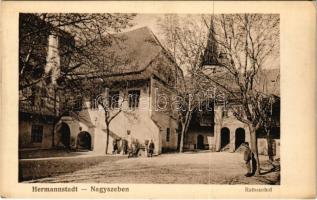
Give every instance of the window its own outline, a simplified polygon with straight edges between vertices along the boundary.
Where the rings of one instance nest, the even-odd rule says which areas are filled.
[[[44,97],[48,97],[47,91],[46,88],[43,87],[40,89],[41,93],[41,97],[44,98]]]
[[[90,102],[90,109],[92,110],[96,110],[98,107],[98,103],[96,99],[91,97]]]
[[[112,108],[118,108],[119,106],[119,91],[110,91],[109,94],[109,107]]]
[[[32,88],[28,87],[24,89],[22,89],[22,93],[23,97],[28,97],[32,95],[32,90],[33,92]]]
[[[42,142],[43,134],[43,126],[41,125],[32,125],[31,136],[31,142],[34,143],[38,143]]]
[[[140,90],[132,90],[128,92],[129,108],[135,108],[139,107],[139,106]]]
[[[208,126],[212,125],[213,121],[212,116],[211,114],[202,114],[200,124],[202,126]]]
[[[30,105],[33,106],[35,106],[35,96],[32,92],[32,95],[29,96]]]
[[[224,109],[222,113],[222,117],[228,117],[228,110],[226,109]]]
[[[36,98],[38,91],[38,87],[36,86],[32,86],[31,90],[30,101],[31,106],[35,106],[36,104]]]
[[[77,96],[74,103],[74,109],[73,107],[74,111],[81,111],[82,109],[83,102],[81,97],[79,96]]]
[[[42,99],[41,97],[40,102],[41,107],[44,107],[46,103],[45,99],[43,97]]]
[[[169,142],[170,140],[170,128],[167,128],[166,133],[166,141]]]

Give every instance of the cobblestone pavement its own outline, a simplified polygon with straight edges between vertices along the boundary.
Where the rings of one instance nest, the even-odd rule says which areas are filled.
[[[262,171],[263,175],[251,177],[244,177],[245,171],[242,154],[238,153],[216,152],[202,152],[200,153],[166,154],[151,158],[126,158],[110,162],[103,162],[91,167],[66,174],[45,178],[30,181],[30,182],[57,183],[66,183],[70,182],[75,183],[157,183],[166,184],[170,183],[181,184],[269,184],[279,184],[280,176],[280,171],[269,172],[270,166],[265,164],[266,157],[260,157],[263,165]]]

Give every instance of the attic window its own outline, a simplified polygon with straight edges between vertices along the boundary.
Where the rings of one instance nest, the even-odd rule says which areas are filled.
[[[133,108],[134,109],[139,107],[140,91],[141,90],[132,90],[128,92],[129,108]]]
[[[76,111],[81,111],[82,109],[83,102],[82,97],[78,96],[77,96],[74,102],[74,106],[73,110]]]
[[[111,108],[118,108],[119,106],[119,91],[110,91],[109,94],[109,104]]]

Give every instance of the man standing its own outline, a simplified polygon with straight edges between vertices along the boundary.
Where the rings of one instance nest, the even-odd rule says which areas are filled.
[[[151,157],[153,156],[154,149],[155,147],[152,139],[149,144],[149,148],[148,149],[150,158]]]
[[[115,138],[113,141],[113,152],[111,153],[116,154],[117,154],[118,147],[117,142],[117,141]]]
[[[250,149],[249,144],[250,143],[246,142],[242,145],[245,147],[244,154],[244,159],[247,171],[248,172],[244,175],[247,177],[248,177],[252,176],[251,167],[251,165],[252,153]]]
[[[123,139],[122,141],[123,149],[123,155],[126,155],[128,151],[128,144],[127,140]]]

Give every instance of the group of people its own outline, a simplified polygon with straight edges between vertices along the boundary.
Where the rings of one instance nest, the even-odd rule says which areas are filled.
[[[155,146],[153,140],[150,140],[150,142],[147,141],[143,144],[145,145],[140,144],[138,140],[137,139],[132,141],[129,143],[127,140],[123,139],[114,139],[113,142],[113,149],[112,154],[117,154],[128,155],[128,158],[133,157],[138,157],[140,150],[145,150],[147,157],[152,157],[154,153]]]
[[[113,142],[113,149],[112,154],[120,154],[120,153],[124,155],[128,153],[128,141],[124,139],[114,139]]]
[[[153,140],[150,140],[150,142],[146,141],[143,147],[138,140],[133,140],[129,145],[127,140],[123,139],[114,139],[113,142],[113,149],[112,154],[117,154],[121,153],[124,155],[128,155],[128,158],[133,157],[138,157],[138,154],[141,149],[144,149],[147,154],[147,157],[152,157],[154,152],[155,146]],[[255,171],[255,164],[256,162],[253,154],[249,146],[249,142],[244,142],[242,145],[245,147],[244,152],[244,156],[243,156],[247,173],[244,176],[249,177],[253,175]],[[118,144],[121,140],[121,145],[119,146]]]

